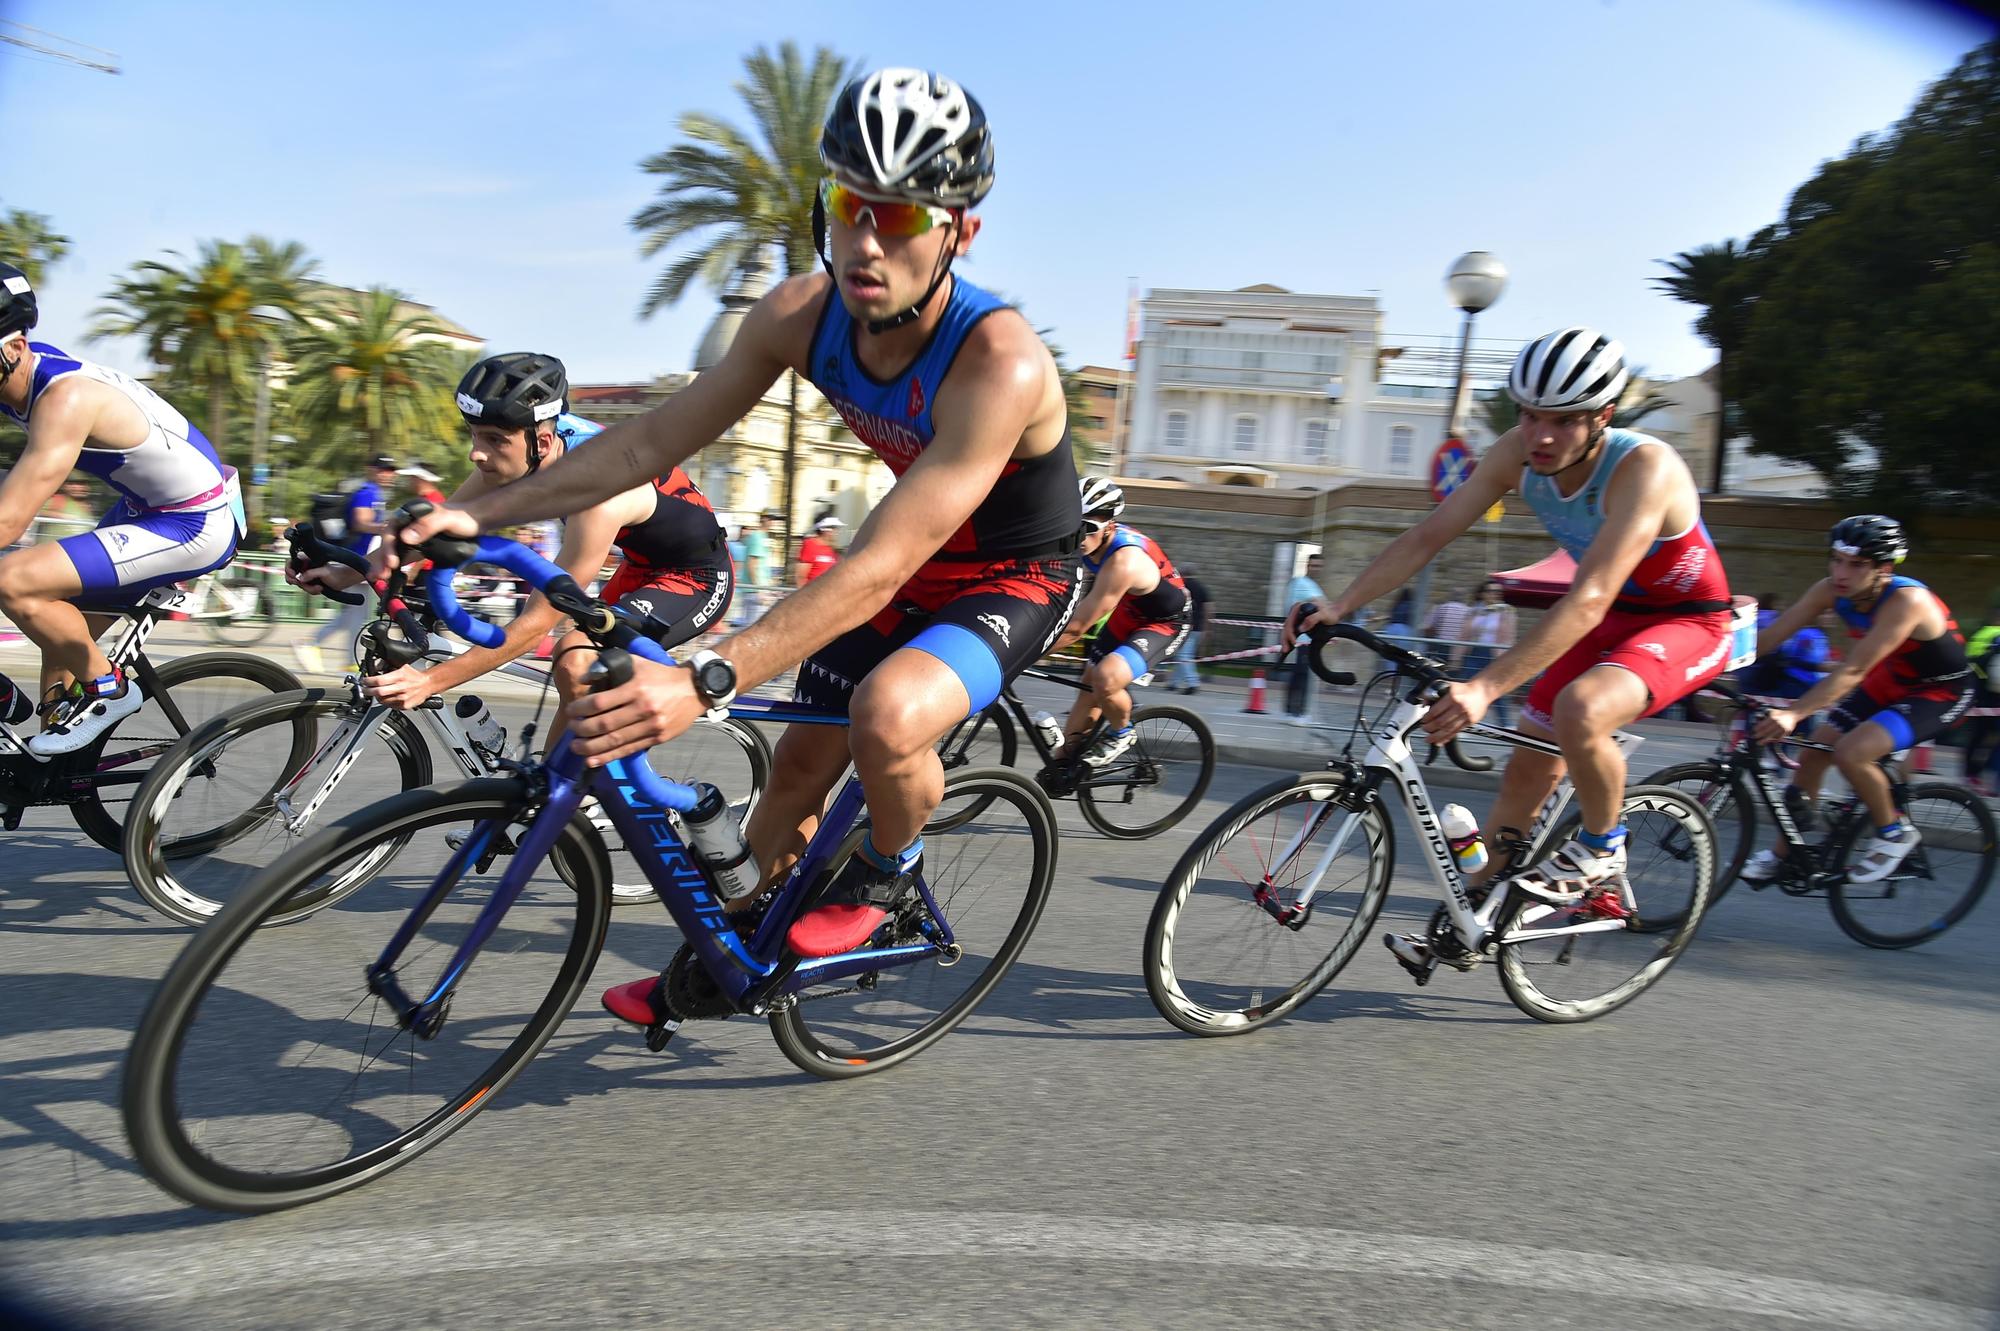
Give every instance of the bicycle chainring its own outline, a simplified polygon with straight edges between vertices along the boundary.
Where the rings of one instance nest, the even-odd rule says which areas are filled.
[[[737,1009],[711,977],[690,944],[684,943],[674,956],[664,975],[666,1000],[670,1008],[683,1019],[719,1018],[734,1015]]]

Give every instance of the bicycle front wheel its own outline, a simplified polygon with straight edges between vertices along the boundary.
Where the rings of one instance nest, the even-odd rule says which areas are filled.
[[[569,1012],[601,950],[610,914],[603,846],[586,822],[571,820],[554,848],[574,889],[546,863],[535,866],[520,896],[454,986],[437,1030],[419,1038],[371,986],[370,975],[400,927],[417,931],[393,963],[393,975],[413,1001],[430,993],[515,858],[489,852],[450,874],[454,833],[501,853],[534,811],[524,781],[493,779],[401,794],[323,831],[285,856],[192,938],[151,999],[128,1054],[122,1093],[125,1128],[143,1169],[164,1189],[196,1205],[231,1211],[270,1211],[317,1200],[363,1184],[417,1157],[463,1126],[526,1066]],[[386,839],[412,843],[395,868],[297,928],[276,930],[259,927]]]
[[[1918,845],[1885,880],[1856,884],[1840,874],[1830,888],[1829,903],[1835,922],[1855,941],[1874,948],[1897,949],[1919,945],[1948,931],[1974,908],[1993,879],[1996,862],[1996,824],[1991,810],[1973,793],[1948,783],[1928,782],[1912,787],[1904,804],[1907,821],[1920,837]],[[1848,819],[1829,850],[1829,866],[1844,864],[1869,821],[1864,814]]]
[[[821,1077],[848,1078],[889,1068],[924,1050],[966,1019],[1002,979],[1026,945],[1047,901],[1057,857],[1058,837],[1054,813],[1045,794],[1028,778],[1008,769],[987,768],[955,773],[948,781],[939,813],[924,827],[923,879],[952,935],[951,944],[913,962],[807,989],[769,1017],[778,1047],[799,1067]],[[870,941],[871,948],[938,940],[936,924],[920,897],[903,903]],[[864,822],[825,872],[835,875],[866,833]],[[976,802],[982,812],[966,818],[962,808]]]
[[[248,577],[216,578],[212,590],[221,607],[221,613],[202,617],[201,624],[210,638],[225,645],[247,647],[264,641],[272,632],[274,625],[269,590],[260,580]]]
[[[335,692],[317,688],[272,695],[211,718],[154,765],[133,799],[122,844],[125,869],[136,890],[154,909],[184,924],[201,925],[275,861],[313,832],[387,796],[431,784],[432,766],[428,748],[405,713],[362,707]],[[267,923],[293,923],[361,885],[393,857],[402,843],[382,840],[370,855],[351,860],[342,876],[321,880],[316,894],[272,915]]]
[[[1197,838],[1177,864],[1159,895],[1145,932],[1143,960],[1148,992],[1161,1015],[1181,1030],[1201,1036],[1237,1035],[1283,1018],[1325,987],[1353,957],[1383,908],[1394,867],[1394,829],[1377,795],[1356,790],[1335,772],[1319,772],[1285,778],[1244,797]]]
[[[1625,921],[1574,921],[1569,908],[1553,908],[1525,894],[1509,906],[1503,919],[1499,959],[1500,978],[1509,997],[1528,1015],[1552,1023],[1580,1022],[1602,1016],[1629,1002],[1659,980],[1692,940],[1706,909],[1716,875],[1716,838],[1708,815],[1696,798],[1673,787],[1647,785],[1628,788],[1621,815],[1627,828],[1628,881],[1637,915]],[[1580,830],[1580,814],[1573,811],[1546,844],[1560,846]],[[1675,920],[1671,926],[1649,930],[1648,917]]]
[[[1078,788],[1079,807],[1086,821],[1106,836],[1121,839],[1143,839],[1175,826],[1197,806],[1213,778],[1216,762],[1215,739],[1204,721],[1194,711],[1174,705],[1156,705],[1137,708],[1130,717],[1135,739],[1131,747],[1106,767],[1087,775]]]
[[[1717,879],[1708,904],[1712,909],[1737,878],[1755,847],[1758,820],[1754,798],[1748,788],[1737,784],[1724,764],[1708,760],[1674,765],[1645,778],[1644,785],[1674,787],[1697,801],[1709,815],[1716,837]],[[1645,922],[1647,928],[1663,928],[1678,922],[1662,914],[1648,914]]]
[[[69,806],[73,819],[90,838],[114,853],[121,853],[123,827],[133,795],[153,765],[183,737],[213,717],[249,701],[301,688],[293,673],[262,657],[243,653],[215,652],[170,660],[155,670],[156,696],[148,697],[140,709],[116,723],[89,749],[92,789]],[[312,742],[303,720],[295,738],[300,745]]]

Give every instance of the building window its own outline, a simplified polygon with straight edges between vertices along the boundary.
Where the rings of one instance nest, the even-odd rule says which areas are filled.
[[[1255,450],[1257,443],[1258,419],[1255,415],[1244,415],[1235,416],[1233,437],[1236,452],[1251,452]]]
[[[1322,419],[1310,419],[1305,422],[1301,448],[1302,460],[1313,463],[1323,463],[1326,458],[1329,429],[1328,422]]]
[[[1400,476],[1410,474],[1415,431],[1413,426],[1399,425],[1390,430],[1388,466],[1389,473]]]
[[[1174,411],[1167,414],[1165,420],[1165,445],[1169,450],[1183,451],[1188,447],[1189,417],[1186,412]]]

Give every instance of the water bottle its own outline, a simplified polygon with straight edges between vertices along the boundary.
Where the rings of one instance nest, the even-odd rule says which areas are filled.
[[[0,675],[0,721],[10,725],[24,722],[33,711],[34,699],[4,675]]]
[[[497,759],[503,753],[506,740],[506,732],[495,719],[484,702],[475,695],[464,695],[457,700],[454,710],[473,745],[487,757]]]
[[[726,899],[733,899],[754,891],[759,880],[759,868],[744,838],[734,810],[717,787],[708,783],[697,783],[698,801],[682,816],[696,857],[706,869],[719,894]]]
[[[1036,713],[1032,718],[1035,729],[1045,748],[1051,752],[1061,750],[1066,738],[1062,724],[1050,713],[1044,710]]]
[[[1476,821],[1470,811],[1457,803],[1445,805],[1441,813],[1441,827],[1461,872],[1467,874],[1476,873],[1488,863],[1488,853]]]

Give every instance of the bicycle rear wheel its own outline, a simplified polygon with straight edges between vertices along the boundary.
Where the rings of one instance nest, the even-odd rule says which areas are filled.
[[[201,624],[210,638],[226,645],[242,647],[252,646],[266,639],[274,628],[269,590],[266,584],[250,576],[216,577],[211,590],[221,605],[222,613],[202,617]]]
[[[369,710],[334,691],[318,687],[273,695],[211,718],[154,765],[134,797],[122,844],[125,868],[138,893],[159,912],[182,923],[199,926],[286,852],[317,830],[389,795],[432,783],[430,750],[406,714],[386,711],[350,755],[348,751]],[[365,883],[400,849],[401,842],[382,841],[369,856],[353,859],[340,879],[324,879],[314,897],[296,901],[267,920],[274,925],[296,921]]]
[[[949,777],[939,815],[926,825],[923,877],[954,937],[954,950],[937,952],[910,963],[804,990],[769,1017],[776,1044],[794,1064],[820,1077],[848,1078],[889,1068],[923,1050],[961,1023],[996,986],[1023,950],[1046,904],[1057,856],[1058,835],[1052,806],[1033,781],[1009,769],[971,769]],[[904,903],[870,942],[877,947],[905,945],[930,937],[934,924],[921,898]],[[834,875],[859,844],[866,823],[861,824],[826,872]],[[968,819],[960,806],[977,801],[982,812]]]
[[[1323,989],[1354,956],[1382,909],[1394,869],[1394,829],[1377,795],[1357,792],[1334,772],[1286,777],[1246,796],[1203,832],[1184,854],[1160,892],[1145,932],[1142,955],[1148,991],[1159,1013],[1181,1030],[1204,1036],[1236,1035],[1277,1021]],[[1316,884],[1318,889],[1302,917],[1292,916],[1302,892]]]
[[[962,722],[939,742],[938,751],[947,779],[957,771],[989,767],[1013,767],[1018,745],[1016,728],[1001,703],[996,702]],[[986,811],[989,804],[972,798],[955,802],[950,817],[963,821],[970,821]],[[941,830],[951,830],[957,823],[942,820],[942,812],[931,823]]]
[[[1108,766],[1085,777],[1076,790],[1083,818],[1104,835],[1120,839],[1141,839],[1173,827],[1198,805],[1212,779],[1216,762],[1214,737],[1197,713],[1173,704],[1138,707],[1130,717],[1135,737],[1132,746]]]
[[[1735,784],[1727,767],[1712,760],[1674,765],[1645,778],[1643,785],[1674,787],[1698,801],[1709,815],[1717,838],[1716,883],[1707,905],[1712,908],[1734,883],[1755,847],[1758,822],[1756,803],[1749,789]],[[1669,917],[1648,915],[1646,922],[1648,928],[1662,928],[1677,922]]]
[[[94,768],[92,789],[69,806],[74,821],[93,840],[114,853],[121,853],[123,827],[132,797],[154,763],[187,734],[211,718],[244,703],[272,694],[298,690],[301,684],[291,672],[265,658],[244,653],[214,652],[170,660],[154,672],[157,689],[167,697],[148,697],[141,709],[115,723],[88,751],[86,770]],[[303,721],[296,737],[298,744],[310,746],[310,734]]]
[[[1855,884],[1840,874],[1830,888],[1829,905],[1837,925],[1855,941],[1874,948],[1897,949],[1918,945],[1946,932],[1969,914],[1989,887],[2000,851],[1996,851],[1996,824],[1992,812],[1971,792],[1943,782],[1927,782],[1910,788],[1903,812],[1922,840],[1885,880]],[[1870,820],[1864,815],[1848,819],[1829,850],[1829,868],[1843,864]]]
[[[1620,927],[1585,933],[1562,932],[1571,913],[1522,895],[1506,910],[1498,964],[1503,985],[1510,998],[1527,1014],[1545,1022],[1566,1023],[1595,1019],[1625,1005],[1659,980],[1692,940],[1706,909],[1716,873],[1716,839],[1707,813],[1695,798],[1672,787],[1645,785],[1627,789],[1622,815],[1627,828],[1628,879],[1639,915]],[[1573,811],[1546,844],[1561,845],[1580,829],[1580,814]],[[1677,922],[1655,931],[1644,927],[1649,914]]]
[[[525,782],[495,778],[399,795],[319,833],[289,853],[196,934],[160,984],[140,1022],[127,1060],[122,1095],[124,1124],[140,1164],[159,1186],[196,1205],[234,1211],[271,1211],[320,1199],[362,1184],[414,1159],[472,1119],[541,1049],[580,993],[602,946],[610,914],[603,847],[586,823],[572,819],[555,845],[575,889],[543,863],[455,986],[441,1025],[429,1038],[418,1038],[370,990],[368,974],[400,926],[418,929],[396,963],[397,979],[415,1000],[431,989],[514,858],[506,853],[437,883],[449,861],[446,834],[504,835],[533,813]],[[384,839],[412,841],[412,850],[359,892],[291,930],[258,927]]]

